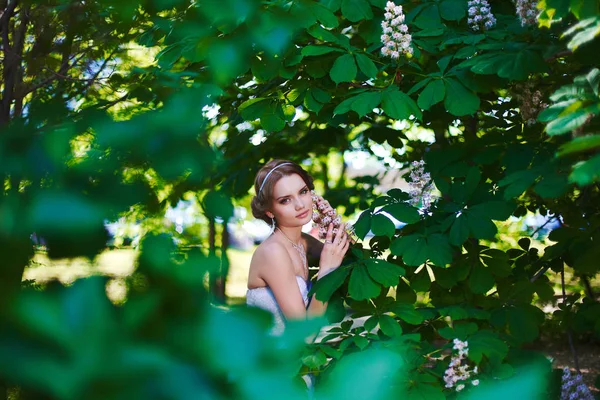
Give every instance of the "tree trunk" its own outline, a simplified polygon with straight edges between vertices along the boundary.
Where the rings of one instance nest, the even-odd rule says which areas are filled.
[[[229,247],[230,243],[230,234],[228,228],[228,221],[224,221],[223,226],[221,240],[221,266],[220,275],[217,283],[216,292],[216,297],[221,304],[226,304],[226,287],[227,277],[229,272],[230,262],[227,255],[227,251]]]
[[[216,232],[215,217],[208,217],[209,237],[208,236],[209,244],[209,256],[216,256]],[[211,271],[209,274],[209,292],[214,300],[215,296],[215,289],[217,285],[218,275],[219,277],[219,271]]]

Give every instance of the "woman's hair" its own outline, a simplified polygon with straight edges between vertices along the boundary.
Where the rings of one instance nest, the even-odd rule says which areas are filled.
[[[313,179],[302,167],[295,163],[287,160],[271,160],[260,169],[257,174],[254,182],[255,194],[252,200],[251,205],[252,213],[255,218],[260,219],[270,224],[272,220],[266,215],[266,211],[271,207],[273,198],[273,189],[275,185],[282,177],[297,174],[302,178],[310,190],[314,189]]]

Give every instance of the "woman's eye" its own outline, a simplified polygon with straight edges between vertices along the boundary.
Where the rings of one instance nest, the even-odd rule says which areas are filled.
[[[308,188],[307,190],[306,188],[302,190],[301,193],[301,194],[305,194],[308,193]]]

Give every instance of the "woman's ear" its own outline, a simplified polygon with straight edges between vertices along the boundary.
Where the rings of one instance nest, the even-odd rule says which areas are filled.
[[[265,212],[265,213],[267,216],[268,217],[272,219],[273,217],[274,219],[274,214],[268,211]]]

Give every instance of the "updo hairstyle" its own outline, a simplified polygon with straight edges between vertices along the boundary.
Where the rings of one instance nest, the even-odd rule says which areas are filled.
[[[267,224],[271,224],[271,219],[265,213],[272,207],[273,197],[273,189],[275,185],[282,177],[297,174],[302,178],[310,190],[314,190],[313,178],[300,166],[292,161],[284,160],[271,160],[260,169],[255,177],[254,187],[256,195],[252,198],[251,205],[252,213],[255,218],[265,221]],[[285,163],[290,163],[282,166],[271,172],[261,191],[259,192],[261,186],[265,178],[274,168]]]

